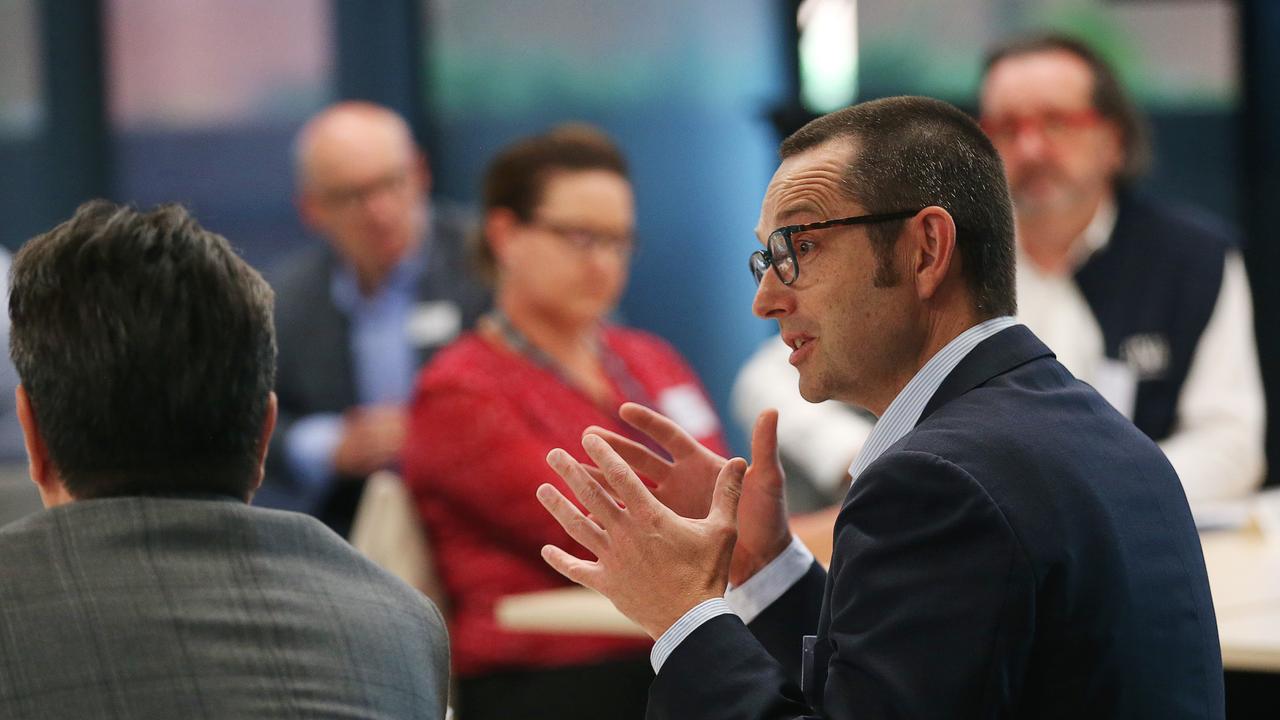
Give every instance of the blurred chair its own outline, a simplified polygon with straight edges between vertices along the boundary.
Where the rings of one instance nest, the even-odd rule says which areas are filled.
[[[356,510],[350,537],[351,544],[374,562],[425,594],[447,615],[447,604],[443,590],[434,568],[434,558],[418,512],[399,475],[390,471],[380,471],[369,478]]]

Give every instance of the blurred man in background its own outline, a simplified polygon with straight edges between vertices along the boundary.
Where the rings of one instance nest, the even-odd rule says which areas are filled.
[[[312,517],[251,507],[276,419],[272,290],[219,236],[205,231],[178,205],[144,213],[99,200],[81,207],[71,220],[26,244],[13,263],[11,352],[21,378],[17,401],[33,478],[47,509],[0,530],[0,718],[129,718],[443,717],[448,683],[448,639],[440,613],[426,598],[371,563]]]
[[[342,102],[321,112],[305,125],[295,141],[297,200],[303,221],[328,243],[289,260],[276,280],[280,422],[260,503],[312,513],[342,534],[348,532],[366,477],[377,470],[396,468],[405,433],[406,405],[418,367],[471,324],[488,305],[488,293],[468,274],[461,250],[468,223],[455,211],[429,203],[430,177],[425,157],[416,147],[408,124],[392,110],[366,102]]]
[[[1002,156],[1014,200],[1020,251],[1021,319],[1046,336],[1067,366],[1086,378],[1167,453],[1193,502],[1242,495],[1257,488],[1263,477],[1265,407],[1253,330],[1251,295],[1236,236],[1219,220],[1201,212],[1160,202],[1132,188],[1150,155],[1140,116],[1105,63],[1088,46],[1064,36],[1044,35],[1015,40],[990,52],[980,93],[981,122]]]
[[[979,97],[981,123],[1001,155],[1013,196],[1019,252],[1018,272],[1019,318],[1050,346],[1068,369],[1088,382],[1162,448],[1177,471],[1193,507],[1206,501],[1242,496],[1256,489],[1263,479],[1265,407],[1253,330],[1251,296],[1236,237],[1222,222],[1198,211],[1162,203],[1132,188],[1147,163],[1149,150],[1143,122],[1109,67],[1086,44],[1051,33],[1016,39],[993,50],[987,59]],[[797,394],[795,369],[786,366],[786,346],[773,338],[746,364],[735,389],[735,413],[746,424],[764,407],[781,407],[779,439],[786,455],[803,458],[818,485],[836,488],[844,473],[833,475],[859,451],[871,423],[852,409],[832,402],[808,407]],[[830,437],[834,429],[847,437],[844,443]]]

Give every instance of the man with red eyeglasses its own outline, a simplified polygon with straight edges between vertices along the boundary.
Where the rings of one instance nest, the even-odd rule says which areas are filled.
[[[1083,43],[1060,35],[1039,35],[1010,41],[989,53],[979,98],[981,122],[1003,160],[1014,203],[1019,252],[1020,318],[1048,342],[1069,369],[1088,381],[1166,451],[1192,502],[1242,495],[1256,488],[1262,479],[1265,409],[1253,330],[1250,291],[1235,237],[1221,222],[1195,210],[1163,204],[1131,188],[1148,163],[1149,152],[1142,119],[1103,60]]]
[[[1044,339],[1070,371],[1096,388],[1162,448],[1174,466],[1195,509],[1254,491],[1263,477],[1265,408],[1252,325],[1251,297],[1234,234],[1219,221],[1200,212],[1159,202],[1131,187],[1147,165],[1150,153],[1142,119],[1109,67],[1087,45],[1067,37],[1049,34],[1018,38],[994,49],[987,58],[979,98],[981,123],[1002,158],[1013,197],[1018,244],[1018,318]],[[779,448],[795,469],[835,499],[843,492],[839,483],[871,428],[870,418],[836,402],[806,404],[796,391],[796,372],[786,363],[790,348],[772,339],[744,366],[734,389],[734,413],[747,427],[764,408],[780,408]],[[794,527],[819,554],[829,549],[834,509],[796,520]]]

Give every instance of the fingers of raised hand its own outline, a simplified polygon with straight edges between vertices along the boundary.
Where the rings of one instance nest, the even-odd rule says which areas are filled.
[[[602,485],[605,489],[613,494],[612,488],[609,487],[607,479],[604,474],[600,469],[590,465],[585,464],[581,464],[582,469],[590,475],[594,480]]]
[[[663,477],[670,470],[671,465],[666,459],[661,457],[643,445],[609,430],[596,426],[589,426],[582,435],[596,435],[602,438],[638,473],[656,481]]]
[[[577,461],[564,450],[556,448],[547,455],[547,462],[565,481],[581,503],[602,527],[620,510],[619,505],[610,492],[594,479],[585,466]]]
[[[658,504],[652,495],[621,456],[603,439],[590,433],[583,438],[583,447],[604,475],[610,487],[622,502],[630,509],[647,508]]]
[[[591,589],[599,591],[598,582],[598,564],[574,557],[560,548],[553,545],[544,545],[541,550],[541,556],[552,568],[572,581]]]
[[[778,411],[769,408],[761,413],[753,427],[751,445],[752,454],[750,470],[751,482],[770,495],[781,497],[784,491],[784,476],[778,452],[777,435]]]
[[[587,517],[554,487],[548,484],[542,484],[536,493],[540,502],[572,538],[592,553],[599,557],[606,547],[608,542],[607,535],[593,519]]]
[[[701,447],[694,438],[687,433],[676,423],[665,416],[640,404],[627,402],[619,408],[619,417],[633,427],[651,437],[675,458],[696,450]]]
[[[708,519],[720,524],[736,528],[737,522],[737,509],[742,493],[743,481],[747,466],[745,460],[738,458],[733,458],[722,467],[717,477]]]
[[[766,409],[759,414],[753,427],[751,443],[752,457],[752,462],[776,462],[778,452],[777,439],[778,411],[774,409]]]

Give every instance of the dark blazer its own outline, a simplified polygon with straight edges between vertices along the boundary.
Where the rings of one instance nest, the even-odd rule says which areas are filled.
[[[448,637],[440,613],[426,598],[369,561],[315,519],[295,513],[258,509],[232,498],[212,497],[132,497],[78,501],[19,520],[0,529],[0,717],[48,720],[99,718],[443,718],[449,675]]]
[[[1014,326],[982,342],[949,374],[926,408],[916,427],[867,468],[852,486],[837,520],[830,573],[817,567],[751,624],[750,630],[733,615],[719,616],[696,630],[670,655],[651,688],[649,718],[663,718],[1020,718],[1223,718],[1222,667],[1215,620],[1201,548],[1179,480],[1157,447],[1086,385],[1073,378],[1026,327]],[[803,694],[797,680],[802,635],[816,634],[816,669]]]
[[[298,486],[286,460],[283,446],[294,421],[315,413],[340,413],[359,404],[355,385],[349,317],[333,303],[331,280],[340,260],[327,246],[317,246],[287,261],[275,276],[278,364],[276,385],[280,413],[267,462],[267,476],[257,502],[270,506],[297,507]],[[471,327],[489,305],[489,292],[475,279],[464,257],[465,237],[471,226],[465,213],[439,202],[432,207],[432,232],[429,243],[427,268],[418,283],[418,301],[449,301],[455,303],[461,314],[460,331]],[[348,531],[366,478],[348,477],[338,479],[315,512],[318,517],[344,536]],[[416,346],[419,365],[425,364],[435,352],[453,339],[453,335],[433,344]]]

